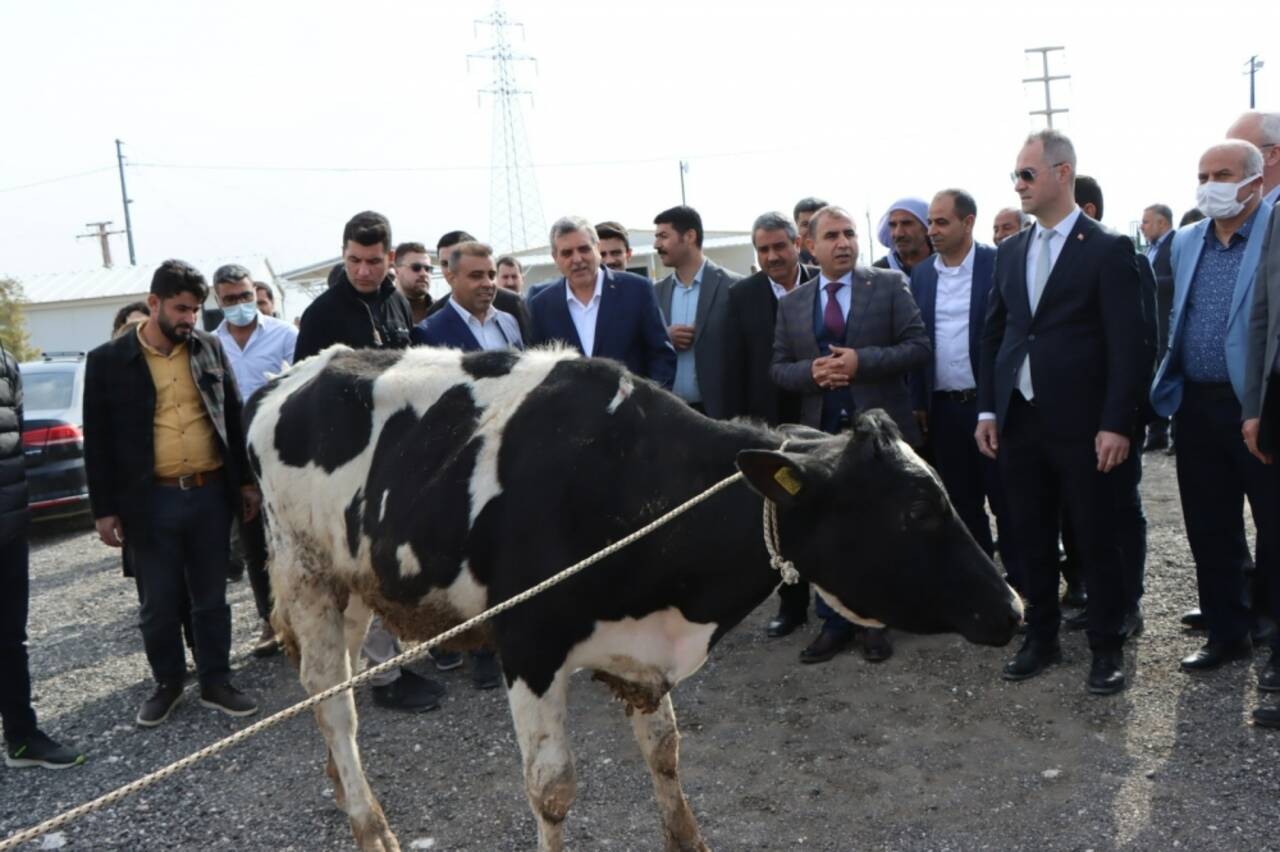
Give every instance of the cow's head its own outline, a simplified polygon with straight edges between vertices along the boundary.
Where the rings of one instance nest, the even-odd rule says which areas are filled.
[[[888,415],[876,410],[859,416],[850,434],[830,437],[812,430],[793,430],[785,451],[746,450],[738,453],[737,465],[755,490],[778,505],[781,551],[836,609],[912,632],[955,632],[976,643],[1000,645],[1009,642],[1022,615],[1021,602],[957,516],[936,473],[911,450]]]

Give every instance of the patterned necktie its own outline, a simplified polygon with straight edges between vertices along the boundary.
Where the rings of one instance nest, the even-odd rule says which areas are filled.
[[[826,286],[829,296],[824,311],[824,329],[831,340],[843,343],[845,332],[845,318],[838,301],[836,295],[841,285],[840,281],[829,281]]]

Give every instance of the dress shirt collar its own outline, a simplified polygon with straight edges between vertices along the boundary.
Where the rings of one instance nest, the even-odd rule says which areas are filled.
[[[1073,207],[1072,211],[1057,224],[1051,230],[1065,241],[1070,235],[1075,226],[1078,219],[1082,213],[1081,209],[1078,205]],[[1034,226],[1031,240],[1037,239],[1041,231],[1046,229],[1038,222]]]
[[[851,287],[853,278],[853,270],[849,271],[836,280],[842,285],[846,285]],[[823,272],[819,272],[819,288],[824,290],[831,281]]]
[[[1239,241],[1247,241],[1254,225],[1257,220],[1259,211],[1263,208],[1260,204],[1254,211],[1236,230],[1231,236],[1228,243],[1228,247]],[[1221,247],[1221,243],[1218,239],[1214,220],[1209,220],[1209,224],[1205,231],[1205,243]]]
[[[971,276],[973,271],[974,261],[976,253],[976,241],[974,241],[964,259],[958,267],[947,267],[940,253],[934,253],[934,264],[936,271],[940,274],[958,274],[962,272]]]
[[[456,300],[452,298],[448,300],[449,305],[457,312],[468,325],[483,325],[488,323],[496,318],[497,311],[491,304],[482,320],[461,306]]]
[[[696,271],[692,281],[689,285],[685,285],[681,282],[677,273],[673,272],[673,278],[676,284],[687,289],[691,288],[700,284],[703,278],[707,263],[706,258]]]
[[[801,265],[797,262],[794,279],[791,290],[788,290],[780,284],[775,281],[766,273],[766,277],[776,298],[780,299],[788,293],[794,290],[801,284],[803,272]]]
[[[566,289],[566,297],[571,306],[575,304],[580,308],[585,309],[590,307],[601,299],[602,288],[605,275],[603,266],[598,269],[595,287],[592,297],[585,305],[576,298],[571,285],[566,275],[565,281]]]

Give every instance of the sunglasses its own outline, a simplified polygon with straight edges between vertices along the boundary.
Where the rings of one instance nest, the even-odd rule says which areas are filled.
[[[433,267],[427,263],[416,262],[405,265],[414,273],[419,273],[425,271],[429,274],[433,272]]]
[[[1017,170],[1009,174],[1011,181],[1015,183],[1019,181],[1026,183],[1034,183],[1038,175],[1037,169],[1029,167]],[[1064,162],[1053,163],[1052,168],[1067,164]]]

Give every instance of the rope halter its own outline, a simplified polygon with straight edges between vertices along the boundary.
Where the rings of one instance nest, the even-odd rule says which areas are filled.
[[[775,502],[764,496],[762,522],[765,545],[769,556],[771,567],[779,572],[783,583],[789,585],[794,585],[799,581],[800,575],[793,562],[782,556],[778,530],[777,506]],[[790,442],[790,438],[783,441],[778,451],[783,452]]]

